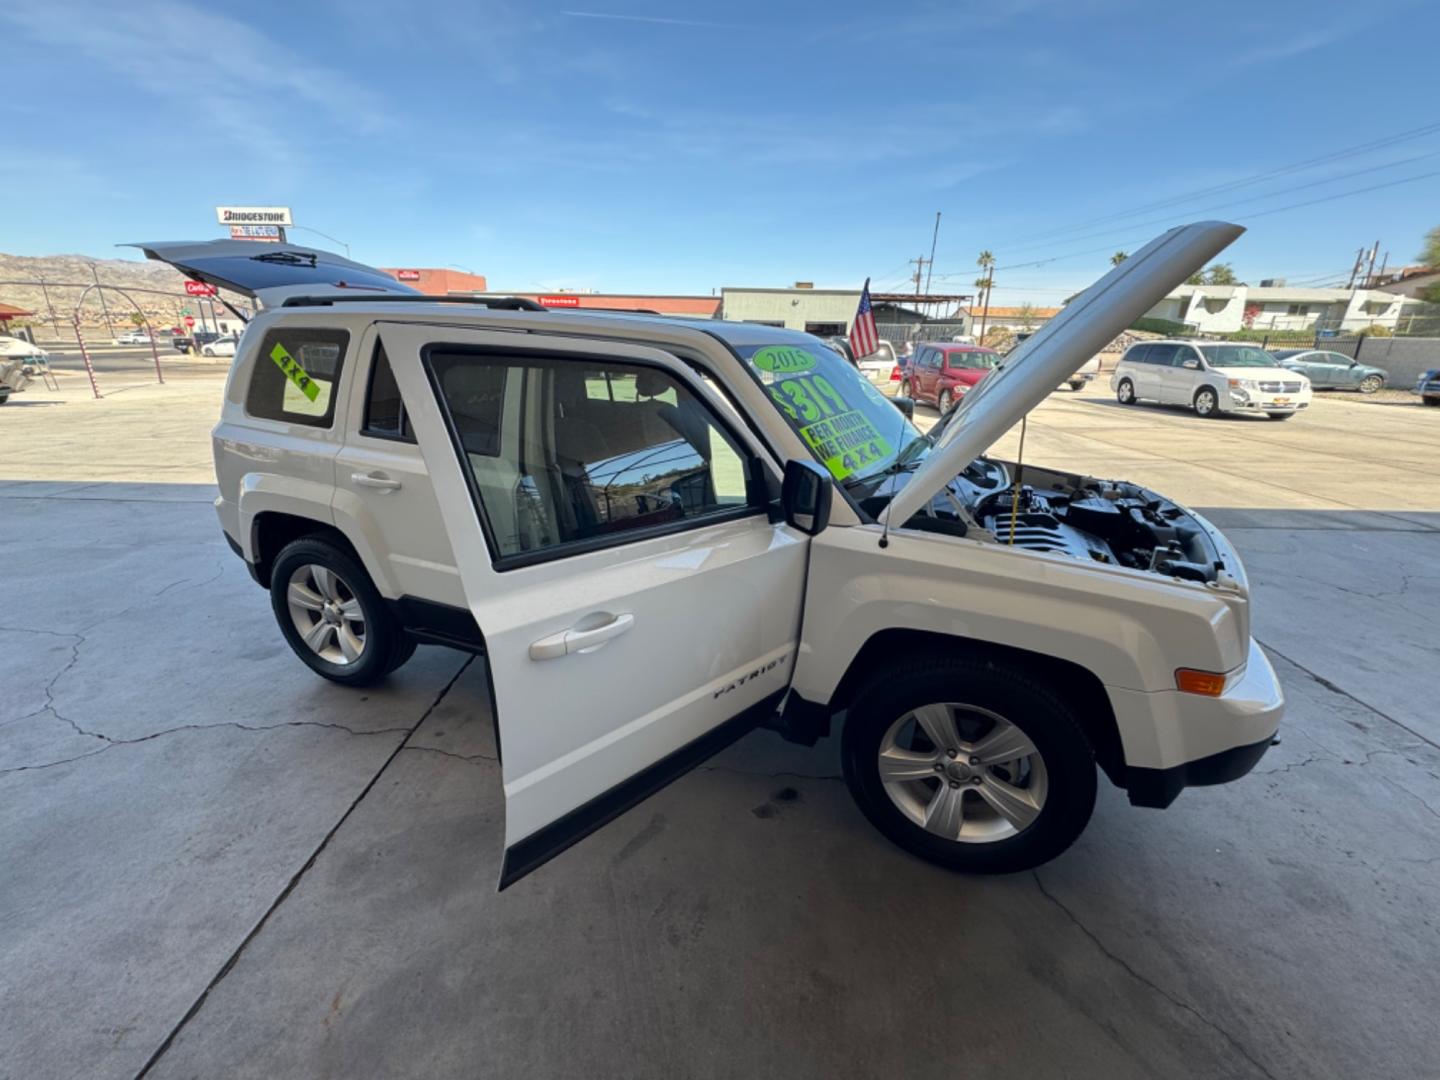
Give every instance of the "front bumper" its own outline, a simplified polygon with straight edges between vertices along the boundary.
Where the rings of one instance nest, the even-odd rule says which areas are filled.
[[[1243,675],[1223,696],[1211,698],[1172,690],[1145,692],[1107,688],[1120,732],[1126,759],[1123,782],[1133,805],[1167,807],[1184,787],[1228,782],[1248,772],[1268,748],[1284,713],[1284,695],[1269,659],[1252,638]]]

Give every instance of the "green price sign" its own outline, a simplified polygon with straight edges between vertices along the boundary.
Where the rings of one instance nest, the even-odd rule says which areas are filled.
[[[277,343],[270,353],[271,358],[308,400],[314,403],[320,392],[320,388],[304,369],[281,344]]]
[[[752,356],[752,363],[759,370],[780,375],[809,371],[815,368],[817,361],[815,356],[806,350],[789,346],[769,346],[759,350]]]

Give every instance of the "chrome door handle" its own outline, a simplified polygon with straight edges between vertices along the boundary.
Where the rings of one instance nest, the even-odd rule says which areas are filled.
[[[356,485],[387,491],[396,490],[402,488],[402,482],[388,477],[381,473],[357,473],[352,474],[351,479]]]
[[[633,614],[625,613],[613,617],[609,622],[595,628],[582,630],[571,628],[538,640],[531,645],[529,651],[530,659],[538,661],[559,658],[570,654],[592,651],[633,628],[635,621]]]

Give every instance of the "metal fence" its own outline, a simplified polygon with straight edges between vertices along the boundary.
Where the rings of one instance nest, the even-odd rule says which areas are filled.
[[[1370,335],[1328,335],[1322,332],[1303,332],[1282,331],[1273,333],[1257,332],[1242,339],[1235,335],[1227,335],[1222,338],[1185,335],[1193,340],[1224,341],[1253,344],[1267,350],[1317,349],[1343,354],[1361,363],[1382,368],[1388,373],[1387,385],[1404,388],[1414,385],[1423,371],[1440,367],[1440,337],[1401,336],[1385,337]]]
[[[898,346],[903,342],[936,341],[945,341],[967,333],[967,323],[963,320],[935,320],[924,322],[903,322],[877,323],[877,333],[882,340],[887,340]]]

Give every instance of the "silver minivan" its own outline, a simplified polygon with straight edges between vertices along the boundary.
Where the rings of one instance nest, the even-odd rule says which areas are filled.
[[[1198,415],[1208,418],[1231,412],[1262,414],[1281,421],[1310,406],[1312,385],[1304,375],[1281,366],[1270,354],[1257,346],[1245,343],[1162,340],[1136,343],[1125,352],[1112,375],[1111,387],[1120,403],[1128,405],[1144,400],[1193,408]]]

